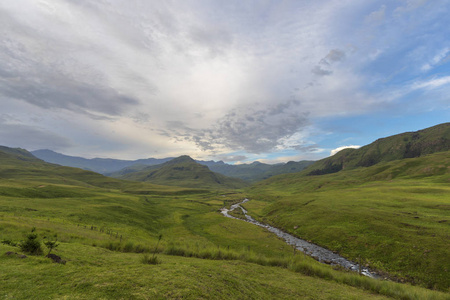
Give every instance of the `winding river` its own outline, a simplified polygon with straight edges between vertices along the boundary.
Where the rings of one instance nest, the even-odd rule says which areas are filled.
[[[245,221],[264,228],[286,241],[286,243],[294,247],[298,250],[314,258],[320,262],[332,265],[339,265],[347,269],[355,271],[359,271],[359,265],[356,263],[348,260],[329,250],[319,246],[296,237],[270,225],[264,224],[253,219],[241,205],[249,201],[249,199],[245,199],[241,202],[233,205],[228,209],[223,207],[220,212],[226,217]],[[247,219],[236,218],[228,213],[236,209],[241,209]],[[375,273],[366,268],[361,268],[361,274],[373,278],[379,278],[379,276]]]

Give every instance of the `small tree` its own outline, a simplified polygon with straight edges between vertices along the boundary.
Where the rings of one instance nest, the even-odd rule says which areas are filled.
[[[30,233],[26,235],[26,240],[21,243],[19,247],[24,252],[28,253],[32,255],[38,255],[42,254],[42,250],[40,241],[38,240],[38,236],[35,232],[36,228],[34,227],[33,227]]]
[[[155,257],[159,243],[162,238],[162,234],[160,234],[158,238],[158,242],[157,243],[153,254],[153,258],[155,258]]]
[[[55,241],[51,241],[49,240],[44,242],[44,244],[47,248],[49,250],[47,254],[47,256],[49,255],[52,250],[57,248],[59,244],[57,242],[57,236],[55,233]]]
[[[150,258],[148,254],[144,254],[143,259],[142,257],[142,262],[145,264],[154,264],[154,265],[162,263],[158,260],[156,254],[160,240],[162,239],[162,234],[160,234],[158,238],[158,241],[155,248],[153,252],[153,256],[151,257]]]

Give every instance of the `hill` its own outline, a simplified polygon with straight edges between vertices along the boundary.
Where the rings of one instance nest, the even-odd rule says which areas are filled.
[[[247,184],[239,179],[227,177],[223,175],[212,172],[208,167],[200,164],[188,156],[181,156],[159,165],[144,168],[139,171],[129,173],[125,172],[119,178],[128,180],[150,182],[156,184],[187,187],[206,188],[241,188],[246,186]]]
[[[359,167],[368,167],[382,162],[386,162],[401,159],[418,157],[432,153],[450,150],[450,123],[444,123],[433,127],[413,132],[408,132],[384,138],[379,139],[372,143],[358,149],[345,149],[337,153],[333,156],[320,160],[307,168],[306,172],[310,175],[319,175],[333,173],[346,169],[353,169]]]
[[[288,173],[293,173],[301,171],[313,163],[313,161],[298,161],[300,162],[288,161],[290,162],[271,165],[258,162],[254,162],[250,164],[246,164],[232,165],[221,163],[212,164],[208,167],[212,170],[211,171],[219,173],[228,176],[238,178],[250,182],[255,182],[269,178],[276,175]]]

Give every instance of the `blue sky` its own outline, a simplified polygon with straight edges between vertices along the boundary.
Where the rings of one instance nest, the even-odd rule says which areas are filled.
[[[347,146],[358,147],[383,137],[407,131],[413,131],[450,121],[450,2],[444,0],[338,1],[210,1],[160,1],[6,0],[0,3],[0,145],[33,150],[47,148],[69,155],[130,159],[187,155],[200,159],[223,160],[232,163],[259,161],[272,163],[293,160],[315,160],[328,156],[336,149]]]

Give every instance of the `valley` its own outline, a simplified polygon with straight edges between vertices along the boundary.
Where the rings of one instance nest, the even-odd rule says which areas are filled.
[[[155,299],[173,298],[194,299],[271,299],[275,298],[294,299],[449,299],[449,272],[450,266],[448,246],[450,231],[450,149],[442,148],[408,158],[382,159],[370,166],[345,165],[341,171],[317,175],[310,173],[327,165],[327,161],[316,162],[300,172],[277,175],[253,184],[216,174],[186,156],[165,162],[159,166],[127,173],[128,180],[109,177],[90,171],[48,163],[36,158],[26,150],[1,147],[0,155],[0,298],[10,299],[100,298]],[[256,220],[328,249],[381,275],[381,279],[372,279],[341,267],[321,263],[299,251],[264,228],[222,215],[220,210],[241,202],[246,198],[251,200],[240,205]],[[19,248],[33,228],[43,248],[41,255],[32,255]],[[430,142],[429,131],[420,132],[428,138],[422,145],[436,145],[435,140],[443,141],[446,148],[450,125],[446,123],[440,126],[439,134]],[[55,241],[59,244],[52,252],[65,260],[66,264],[58,264],[45,257],[44,241]],[[398,145],[394,138],[383,140]],[[378,157],[385,157],[381,150]]]

